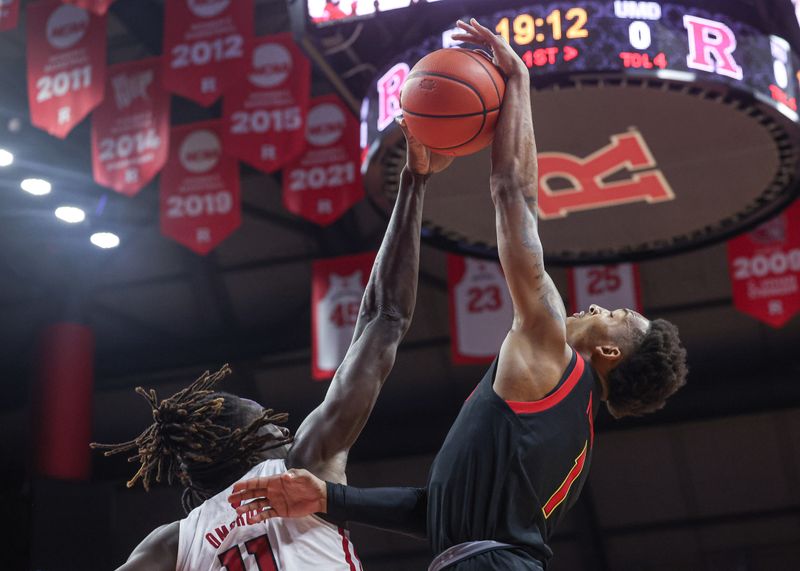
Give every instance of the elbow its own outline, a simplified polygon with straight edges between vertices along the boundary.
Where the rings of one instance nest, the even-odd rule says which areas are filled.
[[[525,179],[517,175],[497,174],[492,174],[490,181],[491,196],[495,205],[529,196],[535,197],[537,192],[535,181]]]
[[[367,318],[369,327],[380,330],[388,338],[398,344],[410,327],[412,316],[412,312],[393,305],[387,305],[376,308]]]

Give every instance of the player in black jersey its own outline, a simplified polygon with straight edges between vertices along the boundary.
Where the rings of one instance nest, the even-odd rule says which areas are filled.
[[[674,325],[659,319],[651,321],[629,308],[610,311],[597,306],[567,318],[561,298],[545,270],[537,223],[537,164],[531,112],[529,71],[503,39],[473,20],[468,24],[458,22],[462,32],[452,37],[491,49],[495,63],[507,76],[507,87],[493,145],[490,187],[496,212],[498,252],[514,305],[514,321],[495,362],[463,406],[431,468],[427,488],[359,489],[323,482],[304,470],[245,482],[233,499],[237,502],[257,498],[250,508],[263,509],[260,518],[302,515],[324,511],[337,522],[354,521],[428,537],[435,556],[430,570],[543,569],[552,555],[547,543],[554,528],[577,498],[587,476],[594,444],[594,417],[602,400],[615,417],[644,414],[662,408],[667,398],[686,382],[685,354]]]

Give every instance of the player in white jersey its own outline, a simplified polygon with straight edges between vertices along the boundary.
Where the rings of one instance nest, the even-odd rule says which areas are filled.
[[[347,455],[366,422],[382,386],[393,365],[399,344],[410,324],[416,299],[423,198],[428,176],[447,167],[453,159],[431,153],[406,133],[409,151],[395,207],[363,297],[351,344],[333,379],[323,402],[303,421],[294,438],[280,424],[288,416],[264,409],[255,402],[216,390],[216,383],[231,372],[226,366],[215,374],[205,373],[190,386],[159,402],[154,391],[136,390],[150,402],[154,423],[135,439],[122,444],[92,446],[107,449],[106,455],[133,451],[141,466],[127,486],[133,486],[140,479],[147,490],[152,482],[178,480],[185,488],[183,501],[187,518],[159,527],[140,543],[118,571],[305,571],[361,571],[361,566],[345,531],[312,515],[295,521],[271,520],[250,525],[231,508],[228,499],[235,482],[254,477],[278,474],[290,468],[305,468],[326,480],[345,484]]]

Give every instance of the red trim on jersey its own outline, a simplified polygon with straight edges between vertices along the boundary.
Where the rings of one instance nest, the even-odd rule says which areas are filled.
[[[549,518],[553,512],[566,498],[574,482],[579,476],[583,469],[587,455],[587,444],[585,443],[582,451],[576,459],[573,467],[565,479],[556,491],[550,498],[542,509],[545,518]]]
[[[349,547],[349,541],[343,528],[339,527],[338,530],[339,533],[342,538],[342,546],[344,553],[346,563],[349,565],[350,571],[357,571],[356,567],[353,560]]]
[[[587,409],[587,413],[590,431],[590,449],[593,449],[594,430],[593,421],[593,391],[590,391],[589,401]]]
[[[509,407],[517,414],[529,414],[541,412],[553,407],[563,400],[572,390],[576,386],[584,371],[585,364],[581,355],[575,351],[576,360],[573,368],[565,382],[554,392],[545,398],[535,401],[506,401]]]

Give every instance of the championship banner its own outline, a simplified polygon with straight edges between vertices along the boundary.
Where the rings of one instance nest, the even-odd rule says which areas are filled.
[[[796,201],[785,212],[751,232],[728,241],[728,262],[733,291],[734,304],[737,309],[776,328],[783,327],[800,309],[800,201]]]
[[[0,0],[0,31],[5,31],[14,29],[18,26],[19,6],[20,0]]]
[[[102,101],[105,83],[106,61],[106,19],[70,5],[63,4],[57,0],[46,0],[29,4],[27,14],[27,65],[28,97],[32,124],[59,138],[63,138],[94,108]]]
[[[356,255],[317,260],[312,263],[312,375],[314,380],[326,380],[331,378],[342,361],[352,340],[362,298],[377,252],[370,252]]]
[[[205,255],[235,230],[241,223],[241,212],[238,161],[222,153],[222,121],[211,121],[178,127],[172,129],[169,157],[160,178],[160,217],[162,234],[175,240],[198,254]]]
[[[105,100],[92,115],[92,156],[94,180],[100,185],[107,187],[127,196],[133,196],[153,179],[165,164],[169,147],[170,96],[163,88],[161,82],[161,65],[158,57],[114,66],[109,69]]]
[[[638,268],[635,264],[623,263],[614,265],[604,265],[582,266],[568,269],[568,274],[570,313],[586,311],[592,303],[610,310],[628,308],[641,313],[642,307]]]
[[[305,127],[310,95],[311,66],[309,61],[294,42],[290,33],[283,33],[258,40],[253,46],[247,78],[225,94],[223,105],[223,116],[225,125],[224,142],[226,151],[252,166],[265,172],[272,172],[298,157],[306,148]]]
[[[166,0],[163,56],[164,74],[164,85],[167,90],[192,100],[204,106],[212,104],[234,83],[243,80],[249,66],[245,56],[253,36],[254,5],[252,0]]]
[[[504,340],[511,327],[513,319],[513,305],[500,263],[448,254],[447,259],[449,299],[450,309],[451,350],[453,363],[458,364],[482,364],[492,362],[497,355]]]
[[[114,0],[61,0],[62,2],[76,6],[83,9],[88,10],[98,15],[105,15]]]
[[[286,209],[321,226],[330,225],[364,196],[360,168],[360,139],[359,123],[336,95],[326,95],[312,100],[308,115],[305,135],[308,143],[307,149],[301,157],[285,167],[283,175],[283,201]]]

